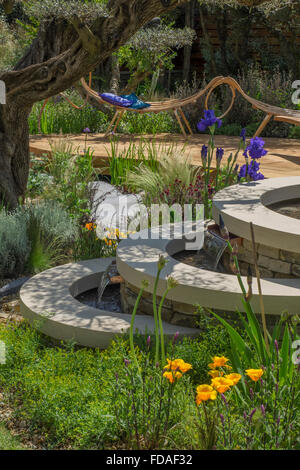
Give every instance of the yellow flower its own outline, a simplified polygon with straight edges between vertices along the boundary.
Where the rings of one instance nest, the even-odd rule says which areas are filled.
[[[223,393],[227,391],[230,387],[234,385],[233,381],[223,377],[218,377],[212,379],[211,383],[214,389],[216,389],[219,393]]]
[[[225,378],[232,381],[233,383],[233,385],[235,385],[240,381],[241,377],[241,375],[237,373],[230,373],[232,374],[225,375]]]
[[[224,373],[220,371],[216,370],[212,370],[208,372],[208,376],[209,375],[213,378],[219,377],[223,375]]]
[[[182,377],[182,373],[181,372],[172,370],[173,371],[167,372],[169,371],[164,372],[163,376],[167,378],[168,379],[170,383],[174,383],[175,381],[176,380],[181,378]]]
[[[215,400],[217,396],[217,392],[214,390],[212,386],[205,384],[201,385],[200,384],[197,388],[196,403],[199,407],[199,404],[203,401],[211,400]]]
[[[248,376],[255,382],[256,382],[260,379],[264,372],[262,369],[249,369],[245,371]]]
[[[212,360],[213,360],[213,363],[208,364],[209,368],[214,369],[218,367],[224,367],[228,361],[228,360],[230,360],[223,356],[222,357],[216,356],[214,356]],[[229,367],[231,366],[227,366],[225,367]]]
[[[192,365],[188,363],[185,363],[182,359],[178,359],[172,360],[167,359],[168,364],[165,367],[165,369],[170,370],[179,370],[183,373],[187,372],[188,370],[192,369]]]

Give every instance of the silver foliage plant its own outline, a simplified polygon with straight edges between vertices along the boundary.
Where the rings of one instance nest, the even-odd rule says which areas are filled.
[[[18,208],[12,212],[6,212],[3,208],[0,212],[0,278],[5,278],[16,277],[23,273],[32,248],[32,241],[30,231],[31,222],[34,219],[37,223],[43,237],[49,241],[59,241],[61,246],[69,244],[77,237],[78,233],[76,223],[69,215],[65,209],[55,202],[50,201]]]
[[[18,275],[23,271],[30,252],[30,243],[27,236],[25,219],[21,214],[16,212],[12,213],[6,213],[3,209],[0,213],[0,278]]]
[[[72,219],[70,217],[64,208],[54,201],[46,201],[44,202],[27,206],[25,210],[25,214],[27,225],[33,216],[38,222],[41,230],[45,237],[51,239],[58,239],[63,243],[68,243],[76,238],[77,232],[76,222]]]

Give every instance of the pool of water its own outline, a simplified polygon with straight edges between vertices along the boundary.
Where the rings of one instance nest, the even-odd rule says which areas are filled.
[[[215,257],[209,256],[204,250],[196,251],[191,251],[185,250],[172,255],[173,258],[180,262],[194,267],[201,268],[215,272],[219,272],[224,273],[225,269],[222,263],[223,262],[219,262],[217,268],[215,266]]]
[[[296,199],[287,201],[283,201],[268,206],[268,208],[282,215],[288,216],[296,219],[300,220],[300,198]]]
[[[76,300],[90,307],[117,313],[122,313],[121,303],[120,288],[120,284],[110,284],[105,288],[100,304],[97,303],[98,293],[98,289],[92,289],[83,293],[76,297]]]

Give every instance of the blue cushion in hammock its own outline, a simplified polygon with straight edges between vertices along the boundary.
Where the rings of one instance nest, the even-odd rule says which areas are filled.
[[[130,107],[133,103],[133,101],[121,96],[116,95],[111,93],[103,93],[98,95],[105,101],[113,105],[123,107]]]
[[[135,93],[132,93],[128,95],[120,95],[124,98],[130,101],[132,101],[132,103],[129,107],[133,109],[142,109],[147,108],[151,106],[149,103],[146,103],[139,99]]]

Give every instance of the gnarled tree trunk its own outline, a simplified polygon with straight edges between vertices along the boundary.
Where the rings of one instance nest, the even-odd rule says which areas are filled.
[[[5,106],[0,106],[0,204],[4,202],[7,207],[12,208],[17,206],[19,198],[22,198],[25,192],[27,183],[29,168],[29,140],[28,117],[31,110],[31,106],[21,106],[17,103],[8,102]]]

